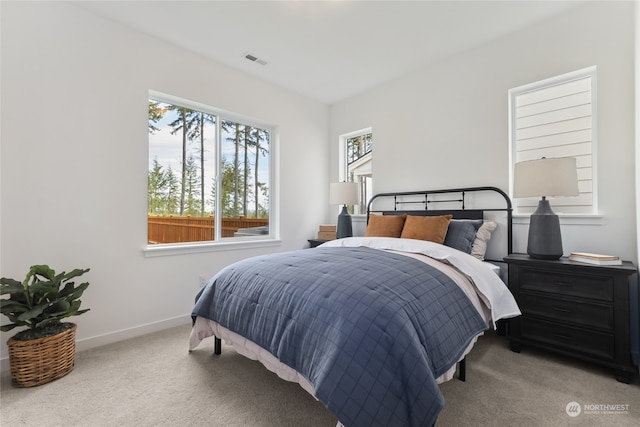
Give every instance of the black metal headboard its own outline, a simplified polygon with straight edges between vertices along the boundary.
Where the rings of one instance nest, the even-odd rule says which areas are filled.
[[[370,200],[367,206],[367,223],[371,212],[386,215],[399,215],[404,213],[412,215],[432,216],[437,215],[451,214],[455,219],[485,219],[485,212],[504,212],[506,217],[507,237],[507,253],[512,254],[512,204],[508,195],[500,189],[495,187],[472,187],[466,188],[388,193],[375,194]],[[381,206],[374,209],[374,205]],[[489,206],[480,208],[475,206]]]

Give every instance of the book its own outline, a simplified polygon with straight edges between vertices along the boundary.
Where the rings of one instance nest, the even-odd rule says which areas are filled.
[[[617,256],[600,254],[581,252],[571,252],[569,258],[570,260],[574,261],[587,263],[597,265],[621,265],[622,263],[621,259]]]

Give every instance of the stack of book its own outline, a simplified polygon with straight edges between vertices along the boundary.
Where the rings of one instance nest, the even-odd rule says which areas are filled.
[[[336,239],[336,235],[337,233],[336,229],[336,225],[328,224],[321,224],[319,227],[318,236],[318,240],[332,240]]]
[[[621,259],[617,256],[580,252],[571,252],[569,258],[570,260],[575,261],[587,263],[597,265],[621,265],[622,263]]]

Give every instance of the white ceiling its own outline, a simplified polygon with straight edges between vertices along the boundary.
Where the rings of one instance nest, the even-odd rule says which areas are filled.
[[[450,1],[348,1],[342,0],[298,1],[80,1],[74,2],[83,8],[270,82],[328,104],[332,104],[450,55],[470,49],[561,12],[575,5],[576,1]],[[264,66],[243,58],[247,52],[267,62]]]

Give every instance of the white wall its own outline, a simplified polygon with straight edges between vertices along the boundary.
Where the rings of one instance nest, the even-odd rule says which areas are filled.
[[[2,2],[2,35],[1,220],[1,275],[21,280],[31,264],[46,263],[59,270],[88,266],[91,270],[85,277],[91,284],[83,297],[83,307],[92,311],[70,320],[78,323],[78,346],[82,349],[188,321],[201,274],[210,275],[237,259],[269,252],[303,248],[328,214],[328,107],[207,60],[98,17],[76,7],[59,3]],[[190,99],[277,125],[281,216],[281,245],[260,249],[223,251],[173,256],[145,257],[142,251],[146,244],[146,183],[148,159],[147,100],[150,89]],[[2,335],[2,357],[6,356],[6,340],[13,332]]]
[[[635,156],[635,165],[640,164],[640,8],[636,4],[635,13],[635,86],[635,147],[636,151]],[[636,265],[640,265],[640,169],[636,166],[636,177],[635,181],[636,191],[636,216],[638,251],[638,257],[636,260]]]
[[[331,137],[331,177],[337,177],[337,141],[340,134],[371,125],[374,134],[373,163],[374,192],[401,191],[491,185],[508,191],[508,89],[592,65],[598,66],[598,180],[602,218],[597,225],[581,225],[574,221],[562,227],[565,254],[577,250],[618,254],[626,259],[637,260],[634,169],[634,6],[632,2],[589,2],[554,18],[483,46],[430,65],[378,88],[332,106],[330,110]],[[515,226],[514,251],[525,252],[528,227],[526,223]]]

